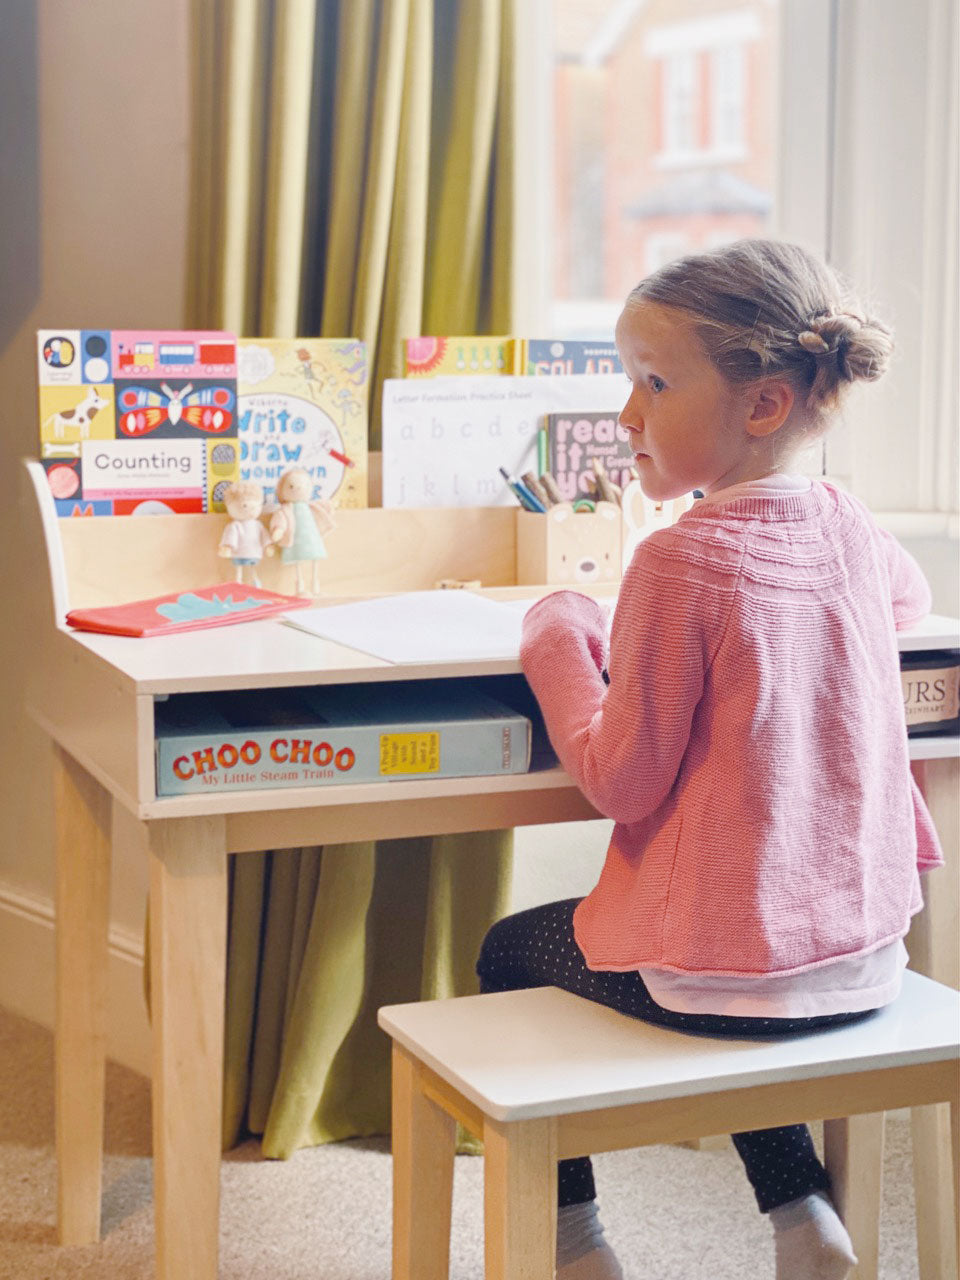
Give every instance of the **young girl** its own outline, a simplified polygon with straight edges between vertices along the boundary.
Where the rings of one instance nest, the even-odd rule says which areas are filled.
[[[608,644],[604,612],[596,601],[572,591],[554,592],[532,608],[524,620],[521,660],[560,761],[597,809],[616,822],[599,882],[587,897],[538,907],[500,921],[487,935],[477,966],[483,991],[554,984],[660,1026],[713,1035],[772,1036],[854,1021],[896,998],[907,958],[902,939],[922,902],[917,872],[942,862],[933,826],[910,774],[895,633],[929,611],[930,592],[916,564],[850,495],[792,472],[795,453],[824,432],[850,383],[880,377],[893,345],[887,328],[865,316],[829,269],[792,244],[751,239],[669,264],[635,287],[617,324],[617,347],[632,388],[619,421],[629,433],[644,493],[665,501],[698,489],[705,495],[672,526],[641,542],[623,579]],[[856,1262],[805,1125],[733,1135],[760,1206],[773,1222],[778,1280],[841,1280]],[[597,1220],[590,1160],[559,1163],[558,1280],[609,1280],[622,1274]]]

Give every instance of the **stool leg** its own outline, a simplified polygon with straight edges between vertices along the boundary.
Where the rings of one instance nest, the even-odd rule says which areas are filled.
[[[553,1119],[535,1120],[504,1124],[487,1119],[484,1126],[484,1160],[485,1280],[553,1280],[555,1266],[557,1195],[557,1149],[556,1124]]]
[[[955,1243],[954,1238],[956,1223],[950,1159],[948,1153],[950,1146],[948,1104],[915,1107],[911,1112],[919,1280],[941,1280],[956,1275]]]
[[[824,1162],[830,1176],[832,1198],[850,1236],[859,1261],[851,1276],[851,1280],[877,1280],[878,1270],[880,1209],[882,1189],[884,1138],[884,1112],[874,1113],[824,1121]]]
[[[417,1061],[394,1042],[392,1061],[393,1239],[393,1280],[443,1280],[448,1276],[456,1125],[454,1118],[421,1092]]]

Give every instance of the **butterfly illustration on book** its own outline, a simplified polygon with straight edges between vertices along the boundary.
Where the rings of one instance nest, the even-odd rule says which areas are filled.
[[[173,388],[165,381],[159,389],[134,385],[125,387],[118,395],[119,427],[123,435],[135,438],[144,436],[166,423],[175,426],[182,421],[199,430],[212,434],[221,434],[229,430],[233,421],[234,393],[225,386],[207,386],[195,391],[191,382],[180,388]]]

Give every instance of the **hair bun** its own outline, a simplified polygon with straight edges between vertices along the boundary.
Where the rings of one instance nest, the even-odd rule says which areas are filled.
[[[808,352],[815,355],[824,354],[830,352],[830,346],[817,329],[811,327],[801,332],[798,336],[798,342]]]
[[[835,355],[839,378],[850,382],[861,380],[873,381],[881,376],[885,369],[892,349],[892,338],[888,329],[877,321],[870,320],[850,310],[811,317],[806,328],[798,336],[798,343],[813,356]]]

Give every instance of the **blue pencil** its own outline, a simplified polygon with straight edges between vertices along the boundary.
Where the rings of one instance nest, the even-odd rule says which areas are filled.
[[[511,476],[504,468],[500,466],[499,470],[508,486],[526,510],[539,513],[546,513],[546,507],[530,491],[522,482]]]

